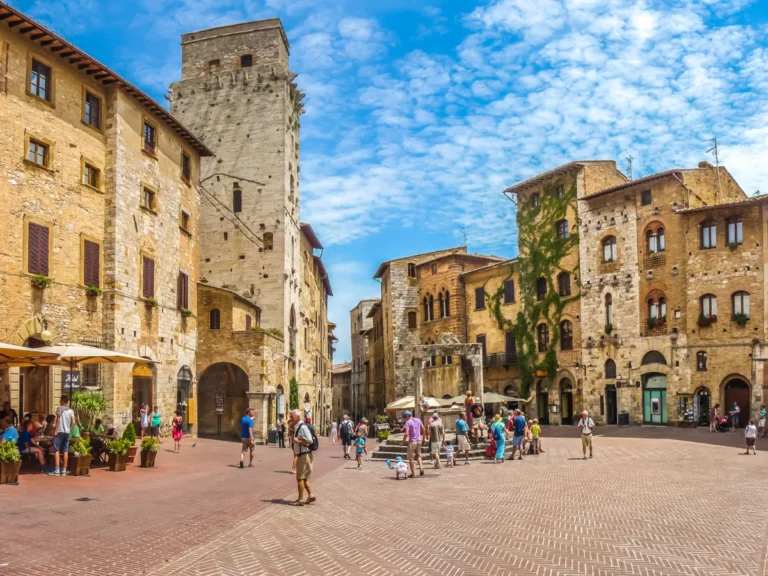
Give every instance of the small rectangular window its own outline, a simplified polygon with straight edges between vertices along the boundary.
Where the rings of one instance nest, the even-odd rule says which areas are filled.
[[[28,161],[43,167],[48,167],[49,163],[49,146],[43,143],[30,138],[27,159]]]
[[[433,275],[437,274],[438,270],[438,267],[436,263],[431,265],[431,272]]]
[[[187,274],[183,272],[179,272],[178,279],[178,307],[180,308],[189,309],[189,278]]]
[[[242,55],[240,58],[240,64],[241,68],[245,68],[252,67],[252,64],[253,60],[252,55]]]
[[[416,276],[416,265],[413,263],[409,263],[407,264],[408,272],[408,277],[413,278],[417,277]]]
[[[416,312],[410,311],[412,312],[408,312],[408,325],[409,329],[416,329],[417,327],[417,316]]]
[[[191,178],[191,168],[190,157],[186,153],[182,152],[182,177],[185,181],[189,182]]]
[[[504,304],[515,303],[514,286],[514,280],[510,279],[504,280]]]
[[[101,99],[93,94],[86,91],[84,107],[84,122],[92,127],[101,130]]]
[[[51,101],[51,97],[52,77],[51,68],[33,59],[31,67],[30,88],[30,93],[37,97],[47,101]]]
[[[143,147],[145,151],[149,153],[154,155],[156,151],[157,142],[156,141],[156,131],[155,127],[147,122],[144,122],[143,131]]]
[[[190,214],[183,210],[182,210],[180,214],[180,228],[185,231],[189,232],[190,230],[189,226],[190,222]]]
[[[142,296],[145,298],[154,298],[155,292],[155,283],[154,279],[155,273],[154,265],[155,265],[154,259],[146,257],[143,257],[143,263],[142,268],[143,272],[142,277]]]
[[[156,211],[156,199],[155,192],[146,187],[142,187],[142,194],[141,207],[148,210],[152,211]]]
[[[486,308],[485,295],[485,291],[484,287],[479,287],[475,289],[475,310],[482,310]]]
[[[233,212],[238,213],[242,211],[242,190],[236,187],[233,191]]]
[[[28,226],[28,233],[27,244],[28,249],[27,268],[29,273],[38,275],[49,276],[49,245],[50,231],[48,227],[30,222]]]
[[[100,287],[100,249],[99,244],[84,239],[83,246],[83,265],[84,274],[83,278],[85,286],[91,286]]]
[[[486,346],[486,336],[484,335],[477,335],[476,338],[476,343],[481,344],[483,357],[485,359],[487,355]]]
[[[652,195],[651,190],[645,190],[641,192],[641,205],[644,206],[650,205],[652,202]]]
[[[83,169],[83,184],[95,188],[99,188],[100,176],[100,170],[89,164],[85,162]]]

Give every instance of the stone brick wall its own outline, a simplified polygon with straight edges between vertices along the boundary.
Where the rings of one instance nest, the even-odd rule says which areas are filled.
[[[367,317],[372,307],[379,300],[375,299],[361,300],[350,312],[352,371],[351,380],[353,395],[353,412],[357,409],[372,422],[375,417],[375,404],[371,402],[372,396],[366,372],[367,338],[359,333],[373,327],[373,320]]]

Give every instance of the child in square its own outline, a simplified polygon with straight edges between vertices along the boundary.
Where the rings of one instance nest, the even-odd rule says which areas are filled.
[[[454,449],[452,445],[450,440],[446,440],[445,445],[446,463],[447,467],[453,467],[455,463]]]
[[[357,431],[357,437],[354,443],[356,450],[356,457],[358,470],[362,467],[366,441],[362,435],[362,431]]]

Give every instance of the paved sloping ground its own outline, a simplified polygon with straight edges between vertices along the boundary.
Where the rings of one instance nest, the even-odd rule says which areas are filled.
[[[596,458],[582,462],[579,439],[548,438],[546,454],[500,465],[485,463],[427,472],[426,477],[396,482],[383,465],[370,463],[359,473],[350,462],[316,482],[318,503],[298,509],[277,504],[245,521],[235,530],[221,533],[217,539],[154,571],[152,575],[314,575],[318,574],[501,575],[762,575],[768,519],[767,453],[743,457],[737,448],[676,440],[602,437],[595,440]]]

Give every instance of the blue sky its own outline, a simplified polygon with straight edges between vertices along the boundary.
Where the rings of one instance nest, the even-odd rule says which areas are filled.
[[[337,362],[349,359],[349,311],[360,298],[378,296],[380,286],[371,279],[379,261],[464,243],[465,234],[471,251],[510,256],[516,255],[514,211],[500,191],[521,179],[573,159],[616,159],[623,170],[627,153],[634,157],[634,177],[707,160],[708,139],[717,136],[723,161],[748,193],[768,188],[768,0],[508,0],[474,1],[166,0],[101,1],[97,0],[11,0],[12,4],[37,18],[162,101],[169,83],[180,77],[180,33],[234,22],[280,16],[291,43],[292,68],[307,96],[302,125],[302,220],[311,222],[326,247],[324,254],[336,295],[331,302],[331,318],[339,324]]]

